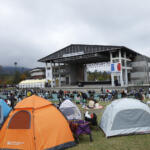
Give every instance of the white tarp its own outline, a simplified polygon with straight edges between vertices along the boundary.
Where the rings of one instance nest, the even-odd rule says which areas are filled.
[[[133,134],[150,133],[150,109],[147,105],[143,103],[138,100],[129,98],[124,98],[122,99],[116,100],[111,103],[111,104],[107,106],[102,116],[100,124],[101,129],[103,130],[106,136],[106,137],[118,135]]]
[[[59,108],[61,112],[65,115],[68,120],[81,120],[81,113],[79,109],[74,103],[69,100],[65,100],[60,106]]]

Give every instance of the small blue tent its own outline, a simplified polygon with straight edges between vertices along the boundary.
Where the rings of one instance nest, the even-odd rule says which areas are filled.
[[[0,99],[0,124],[3,124],[3,122],[8,115],[11,110],[11,109],[6,103],[3,99]]]

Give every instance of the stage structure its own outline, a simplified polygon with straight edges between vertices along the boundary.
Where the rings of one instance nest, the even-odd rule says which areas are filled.
[[[102,63],[109,63],[110,65],[111,79],[111,85],[114,86],[127,86],[130,84],[149,84],[150,70],[150,58],[147,57],[140,54],[135,51],[123,46],[116,46],[96,45],[95,45],[72,44],[53,53],[37,61],[47,64],[46,65],[46,81],[51,84],[51,87],[57,86],[61,87],[63,85],[76,85],[80,82],[88,82],[87,79],[87,64]]]

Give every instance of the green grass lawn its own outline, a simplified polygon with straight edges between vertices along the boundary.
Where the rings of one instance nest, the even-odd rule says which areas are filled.
[[[88,135],[84,135],[80,136],[80,139],[79,144],[76,144],[78,145],[72,148],[69,148],[69,150],[150,150],[150,134],[140,135],[134,135],[122,136],[106,138],[104,134],[101,129],[97,129],[94,127],[93,126],[92,131],[93,142],[90,142],[89,137]],[[100,110],[94,110],[98,117],[98,125],[101,117],[104,109]],[[104,106],[104,107],[110,103],[106,102],[101,102],[100,104]],[[79,107],[83,115],[83,113],[87,110],[82,109],[79,105]]]

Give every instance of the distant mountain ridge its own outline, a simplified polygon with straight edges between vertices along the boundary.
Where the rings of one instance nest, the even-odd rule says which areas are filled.
[[[2,66],[2,68],[0,68],[0,74],[11,74],[9,75],[16,73],[14,72],[19,71],[21,73],[22,73],[31,69],[31,68],[22,67],[18,67],[6,66]]]

